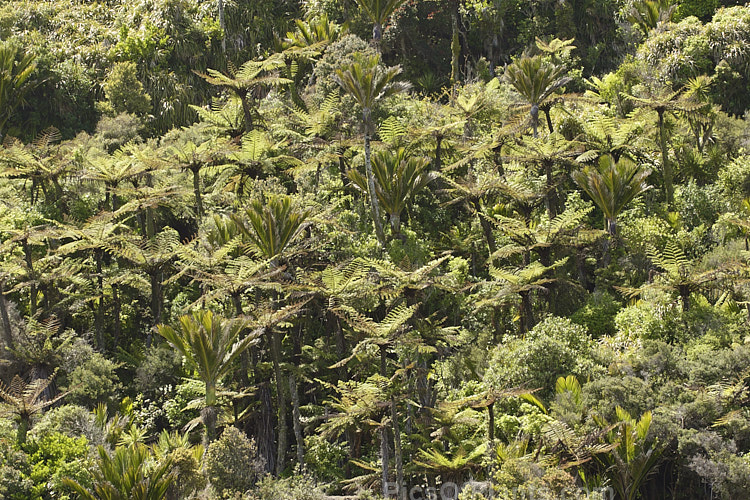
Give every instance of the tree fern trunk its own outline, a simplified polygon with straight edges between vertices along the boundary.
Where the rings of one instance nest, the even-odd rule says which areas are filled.
[[[392,428],[394,436],[394,454],[396,470],[396,479],[398,487],[398,498],[401,500],[407,500],[407,495],[406,494],[407,490],[404,483],[402,449],[401,444],[400,428],[398,419],[398,415],[396,407],[395,399],[392,395],[390,404]]]
[[[38,294],[34,269],[31,249],[27,238],[22,238],[22,244],[23,252],[29,275],[29,278],[31,282],[30,289],[30,316],[34,316],[36,312]]]
[[[193,183],[194,193],[196,205],[196,214],[198,221],[200,221],[204,212],[203,211],[203,207],[201,194],[200,177],[200,172],[199,168],[192,168],[193,178]]]
[[[666,135],[663,110],[657,110],[661,152],[662,156],[662,162],[664,183],[667,205],[670,210],[673,205],[673,179],[671,166],[669,162],[666,139]]]
[[[379,432],[380,436],[380,443],[381,447],[380,451],[381,459],[381,476],[383,496],[384,498],[388,498],[389,492],[389,477],[388,470],[389,460],[388,445],[387,426],[382,422]]]
[[[2,320],[3,330],[3,338],[6,348],[11,349],[15,348],[12,336],[12,330],[10,322],[6,299],[5,300],[4,280],[0,280],[0,319]]]
[[[277,399],[277,432],[278,436],[277,443],[277,451],[275,472],[278,477],[284,471],[284,462],[287,446],[286,406],[284,386],[282,381],[281,362],[281,338],[280,333],[276,331],[272,331],[270,340],[274,372],[276,381]]]
[[[95,254],[97,278],[96,283],[99,297],[95,320],[95,331],[97,347],[100,351],[104,351],[104,340],[103,336],[104,318],[105,309],[104,304],[103,270],[102,267],[102,250],[96,250]]]
[[[119,296],[118,286],[113,284],[112,287],[113,309],[113,318],[114,328],[113,339],[114,347],[113,351],[116,351],[119,343],[121,332],[121,304]]]
[[[370,135],[369,130],[365,133],[365,163],[368,186],[371,210],[377,237],[381,247],[385,247],[385,237],[380,216],[379,204],[377,198],[375,186],[375,182],[371,162],[371,154]]]
[[[223,0],[218,0],[218,8],[219,24],[221,29],[223,33],[222,40],[222,53],[226,53],[226,31],[225,18],[224,5]]]
[[[300,469],[304,471],[304,439],[301,422],[300,403],[296,379],[294,375],[290,373],[289,378],[289,384],[292,402],[293,429],[294,431],[297,449],[297,459]]]

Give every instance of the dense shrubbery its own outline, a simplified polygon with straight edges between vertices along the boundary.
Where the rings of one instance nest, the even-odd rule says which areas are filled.
[[[393,12],[366,11],[383,2],[142,0],[74,3],[4,1],[0,23],[0,497],[12,499],[83,498],[117,498],[322,500],[326,494],[387,495],[398,482],[423,489],[476,480],[478,489],[460,498],[598,498],[593,489],[610,487],[621,498],[728,498],[750,487],[750,324],[749,320],[750,178],[747,131],[750,8],[712,1],[502,2],[435,0],[395,2]]]

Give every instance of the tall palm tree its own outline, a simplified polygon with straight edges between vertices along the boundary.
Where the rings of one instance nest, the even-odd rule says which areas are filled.
[[[556,101],[553,96],[558,89],[572,80],[564,75],[566,71],[564,67],[548,62],[541,55],[529,56],[525,55],[506,68],[505,78],[521,95],[529,109],[534,137],[538,137],[538,116],[540,109],[545,113],[549,130],[553,132],[553,128],[549,112]]]
[[[270,197],[266,202],[255,200],[244,212],[244,218],[236,217],[234,219],[243,236],[253,244],[261,256],[271,261],[271,266],[275,268],[279,265],[278,259],[299,233],[309,215],[309,211],[299,211],[293,207],[291,197],[287,196]],[[283,468],[287,431],[286,424],[285,391],[282,382],[282,337],[279,331],[273,328],[267,331],[277,388],[278,432],[277,473],[281,473]],[[296,382],[293,380],[294,389],[296,391]]]
[[[351,95],[362,108],[362,121],[365,134],[365,167],[371,208],[376,234],[381,246],[385,246],[385,236],[383,231],[371,162],[370,140],[373,129],[371,114],[374,107],[380,101],[389,96],[405,91],[410,87],[407,83],[394,81],[401,72],[400,66],[386,68],[380,67],[380,55],[359,57],[347,67],[337,70],[335,78],[337,82],[347,93]]]
[[[611,156],[602,156],[599,161],[598,167],[586,166],[582,169],[571,174],[573,179],[591,198],[604,213],[605,219],[605,230],[612,236],[616,236],[617,226],[617,217],[631,201],[651,187],[647,182],[647,178],[651,173],[651,169],[645,169],[625,157],[621,157],[616,163]]]
[[[410,199],[425,188],[433,180],[437,177],[437,173],[427,171],[430,161],[422,157],[409,156],[406,149],[402,147],[397,149],[395,154],[387,150],[378,152],[373,159],[373,171],[377,180],[376,193],[380,203],[388,214],[392,232],[395,237],[400,236],[401,214]],[[348,175],[361,190],[367,191],[367,180],[359,171],[351,170]]]
[[[379,45],[382,38],[383,24],[385,24],[390,17],[400,6],[404,4],[406,0],[356,0],[361,9],[370,19],[373,24],[372,37],[374,44]]]
[[[229,320],[213,314],[210,310],[199,310],[190,315],[184,315],[179,318],[176,328],[161,324],[157,326],[158,332],[183,355],[205,384],[205,407],[201,414],[201,418],[205,427],[207,442],[213,441],[215,435],[218,400],[217,395],[217,387],[223,377],[229,373],[233,363],[245,349],[255,342],[262,333],[262,330],[256,330],[241,338],[240,337],[246,326],[245,320]]]

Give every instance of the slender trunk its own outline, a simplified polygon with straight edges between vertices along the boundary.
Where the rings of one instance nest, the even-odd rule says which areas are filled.
[[[245,122],[245,132],[249,132],[252,131],[253,125],[252,106],[249,98],[248,97],[248,91],[245,89],[241,89],[237,91],[237,93],[241,100]]]
[[[658,116],[658,121],[660,140],[660,145],[662,156],[663,173],[666,198],[668,209],[671,209],[673,205],[673,186],[672,171],[668,156],[664,118],[664,110],[657,110]]]
[[[118,208],[118,199],[115,190],[117,188],[117,184],[112,184],[114,185],[109,186],[107,194],[111,196],[111,200],[112,212],[116,212]]]
[[[534,324],[533,312],[530,294],[530,291],[526,290],[527,291],[520,292],[519,294],[521,298],[521,335],[526,333],[533,328]]]
[[[554,133],[554,130],[550,115],[550,110],[545,107],[544,112],[545,114],[548,127],[550,133]]]
[[[102,271],[102,251],[98,249],[95,253],[97,280],[96,282],[98,295],[99,297],[95,320],[95,332],[97,347],[100,351],[104,352],[104,341],[103,334],[105,309],[104,304],[103,269]]]
[[[495,438],[495,428],[494,407],[494,403],[490,403],[487,407],[488,415],[488,438],[491,444],[491,447],[495,447],[492,444]]]
[[[382,248],[384,248],[386,243],[380,215],[379,205],[376,194],[375,183],[371,162],[370,136],[369,129],[365,134],[365,163],[369,194],[372,215],[374,223],[377,238]],[[369,111],[365,114],[369,115]]]
[[[161,324],[162,320],[162,305],[161,301],[162,287],[160,276],[161,272],[160,268],[156,268],[150,273],[151,295],[151,309],[153,325]],[[146,341],[147,348],[151,346],[152,338],[152,329],[149,328]]]
[[[294,374],[289,374],[289,384],[292,402],[293,427],[297,449],[297,459],[300,469],[304,470],[305,466],[304,461],[304,439],[302,430],[300,408],[300,402],[296,380]]]
[[[379,53],[380,51],[380,45],[382,38],[382,25],[379,23],[374,23],[372,33],[372,44]]]
[[[402,452],[400,430],[398,418],[398,414],[396,408],[395,398],[392,395],[390,404],[392,428],[394,436],[394,454],[396,470],[396,478],[398,489],[398,498],[401,500],[407,500],[407,490],[404,483],[403,466]]]
[[[472,200],[473,207],[477,214],[489,252],[489,259],[492,263],[492,256],[497,250],[496,244],[491,223],[486,218],[482,216],[481,205],[478,199]]]
[[[533,135],[534,138],[538,138],[538,118],[539,108],[537,104],[533,104],[530,111],[531,121],[532,121]]]
[[[390,214],[390,221],[391,229],[394,237],[400,237],[400,231],[401,219],[399,214]]]
[[[226,33],[225,18],[224,5],[223,0],[218,0],[218,7],[219,25],[222,32],[222,53],[226,53]]]
[[[193,185],[195,198],[196,208],[196,215],[199,222],[203,214],[203,207],[201,195],[200,178],[200,172],[199,168],[192,168],[193,178]]]
[[[258,413],[256,422],[258,449],[260,456],[264,459],[266,472],[271,473],[275,470],[275,463],[274,444],[275,436],[273,422],[273,408],[271,396],[270,383],[267,381],[261,383],[260,390],[260,409]]]
[[[30,316],[34,316],[36,312],[38,294],[32,256],[31,248],[27,238],[22,238],[22,246],[26,265],[27,265],[29,276],[31,282],[30,291]]]
[[[605,237],[602,244],[603,246],[603,261],[602,263],[603,267],[607,267],[611,261],[611,251],[616,234],[616,220],[614,219],[605,218],[605,224],[607,232],[608,233]]]
[[[14,344],[12,334],[12,330],[10,322],[7,304],[5,297],[4,284],[4,280],[0,280],[0,319],[2,320],[3,330],[3,340],[7,349],[14,349]]]
[[[281,360],[281,334],[277,331],[272,331],[270,340],[273,360],[274,375],[276,380],[277,400],[277,425],[278,429],[277,454],[275,471],[277,476],[280,476],[284,469],[284,464],[287,445],[286,404],[284,386],[282,381]]]
[[[216,384],[206,380],[205,388],[206,392],[205,399],[205,407],[201,412],[201,418],[204,424],[205,430],[204,440],[207,447],[216,437],[217,407],[216,406],[217,402],[216,389]]]
[[[118,286],[114,284],[112,286],[113,310],[113,321],[114,325],[113,332],[113,351],[116,351],[118,346],[121,333],[121,304],[119,296]]]
[[[556,187],[554,181],[554,177],[552,169],[553,165],[551,161],[544,161],[544,165],[546,178],[546,184],[545,203],[548,214],[550,220],[557,216],[557,207],[558,203]]]
[[[383,496],[384,498],[388,498],[390,490],[389,487],[389,479],[388,468],[389,462],[388,443],[387,426],[384,421],[379,429],[380,437],[380,443],[381,447],[380,451],[381,457],[381,476]]]
[[[461,48],[460,50],[458,18],[459,14],[457,0],[451,0],[450,4],[451,14],[451,25],[452,29],[451,44],[451,85],[454,92],[459,80],[459,63]]]
[[[434,162],[434,170],[438,172],[442,169],[442,162],[441,158],[442,154],[442,146],[443,136],[439,134],[436,138],[436,142]]]

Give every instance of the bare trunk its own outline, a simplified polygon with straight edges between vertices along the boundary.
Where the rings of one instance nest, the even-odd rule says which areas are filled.
[[[223,0],[218,0],[218,7],[219,25],[222,32],[222,53],[226,53],[226,33],[225,18],[224,5]]]
[[[284,386],[282,381],[281,362],[281,338],[280,333],[276,331],[272,331],[270,340],[273,360],[273,365],[276,382],[277,400],[277,429],[278,433],[276,465],[275,470],[277,476],[280,476],[284,469],[284,465],[287,443],[286,404]]]
[[[384,248],[386,243],[380,215],[379,205],[376,194],[375,183],[371,162],[370,135],[368,129],[365,134],[365,163],[368,186],[371,210],[377,238],[382,248]],[[367,127],[367,122],[365,126]]]
[[[551,161],[545,161],[544,164],[546,179],[546,184],[545,203],[549,219],[554,219],[557,215],[557,204],[558,206],[557,192],[554,180],[553,169],[552,170],[553,165]]]
[[[391,396],[391,402],[390,406],[391,410],[391,416],[392,428],[394,436],[394,454],[396,470],[396,479],[398,487],[398,498],[401,500],[407,500],[406,487],[404,483],[403,464],[401,441],[400,430],[398,418],[398,414],[396,408],[395,398]]]
[[[203,207],[201,193],[199,168],[192,168],[193,178],[193,183],[194,191],[196,206],[196,215],[199,222],[202,218],[203,212]]]
[[[664,110],[657,110],[658,114],[658,121],[663,170],[664,184],[668,209],[672,208],[674,199],[673,190],[673,186],[672,171],[668,156],[664,118]]]
[[[2,320],[3,330],[3,338],[6,348],[11,349],[15,348],[12,336],[12,330],[10,322],[6,299],[5,300],[4,281],[0,279],[0,319]]]
[[[118,346],[121,333],[121,305],[119,295],[118,286],[113,284],[112,287],[113,308],[113,312],[114,334],[113,333],[114,349],[112,350],[116,351]]]
[[[289,384],[292,402],[293,427],[294,431],[297,449],[297,459],[300,469],[304,470],[305,466],[304,461],[304,439],[302,430],[300,408],[300,402],[296,380],[294,374],[289,374]]]
[[[387,427],[384,422],[381,426],[379,431],[380,435],[381,447],[380,451],[381,457],[381,476],[383,496],[384,498],[388,498],[389,488],[389,480],[388,467],[389,461],[388,444]]]
[[[98,351],[104,351],[104,338],[103,334],[105,309],[104,300],[103,274],[102,265],[102,251],[98,249],[95,253],[97,278],[96,282],[98,294],[99,297],[95,320],[95,332]]]
[[[38,292],[37,290],[36,279],[33,264],[31,248],[28,242],[27,238],[23,238],[22,243],[23,251],[26,265],[27,265],[29,276],[31,282],[30,291],[30,316],[34,316],[36,312]]]

